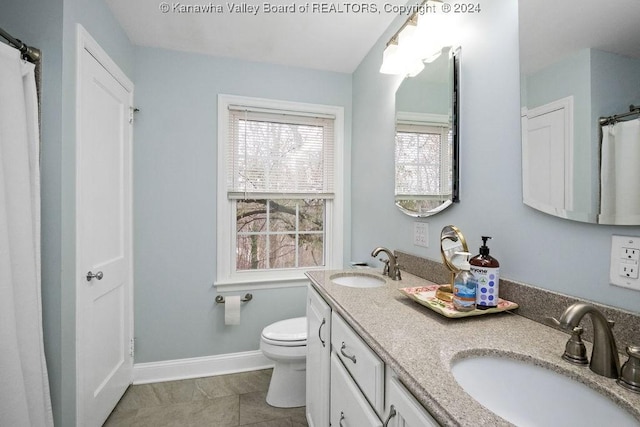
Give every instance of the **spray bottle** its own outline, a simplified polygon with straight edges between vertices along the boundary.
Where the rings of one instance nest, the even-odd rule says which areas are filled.
[[[460,271],[454,276],[453,293],[453,298],[452,300],[454,308],[459,311],[473,311],[476,307],[476,295],[477,281],[473,274],[469,271],[470,269],[469,256],[472,255],[468,252],[456,252],[456,256],[464,257],[463,261],[456,263],[460,267]]]

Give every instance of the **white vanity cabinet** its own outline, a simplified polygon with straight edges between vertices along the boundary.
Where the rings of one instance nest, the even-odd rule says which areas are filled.
[[[306,371],[306,416],[309,427],[329,427],[330,383],[330,362],[331,308],[310,285],[308,289],[306,310],[307,318],[307,348]]]
[[[385,383],[385,427],[427,427],[431,426],[436,427],[439,425],[433,418],[395,376],[392,371],[388,368]]]
[[[307,308],[308,334],[307,338],[306,397],[306,416],[309,427],[388,427],[415,427],[438,426],[436,422],[395,376],[390,368],[386,366],[386,376],[384,363],[377,355],[347,323],[341,316],[334,312],[314,288],[310,285],[308,289]]]

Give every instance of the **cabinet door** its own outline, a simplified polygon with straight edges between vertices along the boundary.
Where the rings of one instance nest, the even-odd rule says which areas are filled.
[[[395,377],[387,376],[386,389],[386,394],[387,398],[386,407],[385,427],[425,427],[430,426],[437,427],[439,425],[426,410],[400,382]]]
[[[335,353],[331,353],[331,427],[382,427],[382,423],[351,378]]]
[[[306,383],[306,416],[309,427],[329,427],[330,357],[331,309],[313,288],[309,284],[307,300],[307,319],[308,325],[307,338]]]

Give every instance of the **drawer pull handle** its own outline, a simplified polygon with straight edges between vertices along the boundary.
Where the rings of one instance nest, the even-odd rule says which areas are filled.
[[[327,319],[323,318],[321,323],[319,327],[318,333],[319,339],[321,343],[323,348],[325,347],[325,342],[322,338],[321,333],[322,328],[325,324]]]
[[[393,417],[397,414],[395,409],[394,405],[391,405],[389,414],[386,420],[383,425],[383,427],[388,427],[389,423]]]
[[[342,344],[340,351],[343,356],[349,359],[355,364],[356,362],[356,356],[354,355],[349,355],[344,352],[345,347],[346,349],[346,345],[343,341]]]
[[[345,417],[343,412],[341,411],[340,419],[339,422],[339,426],[342,427],[343,427],[343,421]]]

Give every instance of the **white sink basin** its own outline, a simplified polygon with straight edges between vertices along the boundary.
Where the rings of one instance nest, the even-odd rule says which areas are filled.
[[[386,283],[384,279],[376,275],[363,273],[340,273],[330,276],[330,280],[334,283],[343,286],[359,288],[373,288],[382,286]]]
[[[518,426],[639,426],[640,422],[608,398],[585,385],[568,377],[545,368],[513,359],[494,356],[484,356],[463,359],[453,363],[452,372],[457,381],[465,391],[481,404],[504,419]]]

